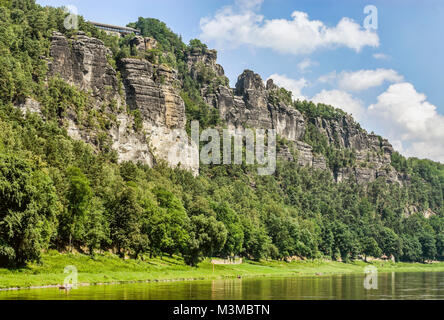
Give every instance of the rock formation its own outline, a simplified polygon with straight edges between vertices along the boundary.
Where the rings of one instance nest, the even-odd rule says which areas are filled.
[[[97,102],[116,100],[119,106],[127,106],[131,113],[123,112],[116,114],[118,125],[113,126],[109,131],[114,147],[118,152],[120,161],[139,161],[152,165],[156,159],[164,159],[171,165],[181,165],[197,174],[199,165],[195,158],[197,148],[189,143],[184,131],[186,123],[185,105],[177,89],[182,85],[176,71],[164,65],[154,64],[143,58],[130,58],[122,59],[119,66],[122,77],[124,92],[119,94],[119,82],[116,71],[108,62],[107,57],[110,53],[101,41],[87,36],[81,31],[70,40],[59,33],[52,34],[51,53],[52,60],[49,64],[49,76],[58,76],[82,90],[89,91]],[[382,177],[389,183],[404,183],[408,178],[398,173],[391,165],[391,156],[394,151],[388,141],[365,131],[348,114],[332,118],[318,117],[310,118],[299,111],[290,102],[275,98],[281,90],[270,80],[265,84],[259,75],[247,69],[240,75],[234,89],[230,88],[222,67],[217,62],[217,51],[200,48],[194,48],[186,52],[186,62],[190,76],[201,84],[201,93],[204,100],[212,107],[217,109],[221,119],[229,128],[275,129],[278,135],[289,142],[288,146],[282,146],[278,151],[278,157],[286,161],[297,161],[300,165],[322,170],[330,170],[327,159],[322,155],[315,153],[312,146],[303,141],[309,125],[314,127],[325,136],[331,148],[351,150],[356,157],[355,165],[346,167],[335,168],[332,172],[333,177],[339,182],[352,179],[361,185]],[[157,43],[154,39],[137,36],[129,44],[139,52],[144,52],[156,47]],[[68,122],[68,133],[78,139],[90,140],[77,125],[75,120],[72,116]],[[134,112],[138,112],[142,132],[134,130]],[[173,151],[179,140],[182,144],[182,149],[177,154]]]
[[[197,48],[193,48],[187,55],[187,65],[189,70],[192,77],[197,80],[197,77],[200,70],[198,69],[203,66],[207,67],[217,76],[221,77],[225,77],[225,73],[223,67],[217,63],[217,50],[206,50]]]
[[[142,59],[128,59],[122,59],[122,74],[126,91],[127,103],[131,110],[138,110],[142,116],[143,129],[149,137],[151,146],[157,156],[167,161],[172,165],[177,165],[180,163],[182,167],[192,170],[197,175],[199,164],[197,160],[194,156],[197,148],[185,142],[183,145],[184,150],[180,153],[174,154],[170,152],[176,144],[177,139],[186,140],[185,126],[186,124],[185,105],[182,99],[173,85],[177,78],[177,73],[173,70],[165,66],[155,66],[146,60]]]
[[[80,90],[90,91],[94,98],[101,100],[119,99],[118,89],[119,85],[115,70],[109,65],[107,58],[111,53],[109,49],[98,39],[87,37],[84,32],[79,32],[71,39],[67,39],[62,33],[54,32],[51,39],[50,55],[52,59],[49,63],[49,76],[58,76],[73,85],[77,86]]]
[[[118,153],[119,161],[128,161],[141,162],[152,166],[156,158],[165,160],[174,165],[181,165],[197,174],[198,170],[198,164],[191,156],[194,149],[186,141],[184,150],[189,152],[189,157],[184,157],[185,151],[181,154],[173,155],[171,151],[179,139],[183,137],[186,121],[184,103],[173,85],[177,77],[176,72],[164,66],[156,66],[143,59],[122,59],[122,71],[124,90],[123,95],[119,94],[119,81],[117,77],[117,73],[108,62],[107,57],[110,52],[100,40],[88,37],[82,31],[72,38],[68,39],[60,33],[54,33],[52,38],[50,51],[52,60],[49,64],[49,76],[57,76],[82,90],[90,92],[98,108],[104,101],[117,101],[118,107],[127,104],[131,111],[138,111],[142,119],[142,132],[134,130],[134,117],[125,110],[116,113],[117,124],[112,127],[108,133],[112,141],[112,146]],[[83,140],[94,145],[96,139],[78,125],[75,113],[69,113],[67,129],[71,137]]]
[[[286,105],[283,101],[271,101],[270,96],[280,89],[270,79],[265,86],[260,76],[249,70],[245,70],[239,77],[234,90],[225,85],[218,85],[215,91],[207,90],[208,85],[202,89],[202,93],[207,103],[218,109],[221,119],[230,127],[234,128],[243,127],[275,129],[278,135],[291,142],[293,148],[297,154],[297,160],[285,146],[279,150],[278,157],[287,161],[296,161],[301,165],[323,170],[328,168],[327,162],[324,156],[314,153],[313,148],[302,141],[309,123],[313,124],[326,137],[329,144],[335,148],[352,150],[356,155],[356,165],[352,167],[339,168],[332,174],[338,182],[352,179],[361,184],[371,182],[382,176],[390,183],[402,183],[408,178],[399,174],[391,165],[391,155],[394,151],[388,141],[365,131],[348,114],[336,119],[316,118],[312,119],[306,118],[295,107]],[[222,68],[217,67],[217,54],[211,50],[195,50],[188,57],[188,68],[192,74],[204,64],[209,70],[213,70],[220,77],[224,77]]]
[[[157,42],[154,38],[137,36],[130,41],[130,46],[136,49],[137,51],[142,53],[147,51],[150,50],[157,48]]]

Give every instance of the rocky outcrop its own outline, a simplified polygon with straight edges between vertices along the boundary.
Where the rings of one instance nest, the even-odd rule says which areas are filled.
[[[235,89],[231,89],[225,86],[218,86],[215,94],[207,97],[207,101],[219,110],[221,119],[231,127],[237,128],[244,127],[268,129],[275,129],[278,135],[290,141],[296,141],[301,139],[305,132],[305,122],[301,113],[297,110],[282,103],[274,105],[269,102],[269,90],[267,90],[260,76],[249,70],[245,70],[243,74],[239,76]]]
[[[310,120],[322,134],[326,136],[330,145],[336,148],[354,150],[356,157],[356,166],[340,168],[333,172],[337,182],[352,180],[360,184],[364,184],[372,182],[381,177],[388,183],[393,183],[402,184],[406,181],[407,177],[397,172],[391,165],[391,156],[394,152],[392,145],[385,139],[373,134],[369,134],[364,130],[348,114],[335,119],[329,119],[318,117]]]
[[[16,107],[21,110],[23,114],[30,113],[36,114],[42,116],[41,107],[40,103],[37,101],[31,98],[27,98],[22,102],[17,104]]]
[[[143,129],[149,138],[150,147],[158,158],[166,161],[172,165],[180,165],[196,174],[198,173],[199,163],[195,155],[197,147],[188,143],[185,131],[186,119],[184,102],[173,85],[177,80],[177,72],[165,66],[154,65],[143,59],[131,59],[127,58],[122,60],[122,67],[121,67],[126,93],[126,100],[130,109],[139,111],[141,116]],[[175,153],[171,151],[177,146],[178,139],[182,141],[181,150]]]
[[[187,54],[187,64],[190,74],[193,78],[197,80],[200,72],[201,72],[202,67],[206,67],[216,76],[221,77],[225,77],[224,69],[221,65],[217,64],[217,50],[210,50],[198,48],[192,48]]]
[[[416,205],[408,205],[404,210],[404,217],[410,217],[411,215],[418,214],[420,213],[420,211]],[[421,214],[425,217],[423,218],[429,219],[432,217],[437,215],[437,213],[436,213],[429,208],[425,210],[421,212]]]
[[[143,53],[149,50],[151,50],[157,48],[157,41],[153,38],[147,37],[137,36],[130,40],[130,46],[140,53]]]
[[[100,108],[104,102],[116,101],[118,111],[106,110],[113,113],[116,122],[107,132],[111,145],[118,152],[119,161],[127,161],[140,162],[152,166],[156,160],[164,160],[174,166],[179,164],[197,174],[199,163],[195,161],[194,148],[186,141],[180,152],[174,154],[173,150],[183,136],[186,122],[184,103],[175,88],[175,83],[177,79],[177,72],[165,66],[154,65],[143,59],[123,59],[121,69],[124,87],[124,92],[119,93],[119,82],[116,71],[108,62],[107,58],[110,52],[100,40],[86,36],[82,31],[69,40],[60,33],[54,33],[51,40],[51,60],[49,64],[49,77],[57,76],[80,89],[91,93],[93,108]],[[75,112],[68,110],[68,115],[65,121],[68,133],[72,138],[82,140],[93,145],[98,146],[97,138],[92,131],[86,129],[80,125]],[[132,113],[127,113],[125,108],[119,108],[126,103],[131,111],[138,111],[142,128],[137,131],[134,129],[136,120]],[[147,51],[147,46],[155,46],[155,42],[143,38],[143,49]],[[142,46],[142,42],[137,45]]]
[[[107,57],[112,54],[102,41],[94,38],[87,37],[84,32],[79,32],[73,38],[67,39],[62,33],[54,32],[51,39],[50,55],[52,59],[49,63],[49,77],[58,76],[66,81],[82,90],[91,92],[92,96],[98,100],[103,100],[120,99],[118,92],[119,84],[115,71],[108,62]]]
[[[279,88],[270,80],[265,87],[260,76],[251,71],[247,70],[239,77],[235,90],[231,91],[221,86],[215,96],[214,106],[219,109],[222,118],[230,125],[236,127],[243,126],[257,128],[273,128],[280,136],[293,143],[294,148],[298,154],[297,162],[301,165],[323,170],[328,170],[327,160],[321,155],[315,154],[311,146],[301,141],[305,134],[308,121],[318,129],[320,133],[326,136],[328,143],[334,148],[351,150],[356,156],[356,164],[352,167],[339,168],[332,172],[335,179],[339,182],[351,179],[360,184],[372,182],[381,177],[389,183],[396,183],[401,184],[405,181],[406,177],[398,173],[391,165],[391,156],[394,150],[388,141],[373,134],[369,134],[356,123],[350,115],[344,115],[334,119],[323,118],[305,119],[299,111],[279,100],[270,101],[270,95],[277,93]],[[284,150],[279,154],[282,159],[292,159]]]
[[[318,129],[322,133],[327,137],[330,144],[340,148],[353,149],[359,151],[368,150],[377,152],[383,149],[384,153],[390,156],[394,151],[392,147],[387,140],[382,140],[377,136],[373,134],[369,134],[358,125],[351,116],[345,115],[337,119],[329,119],[318,117],[310,120]]]
[[[151,63],[143,59],[132,59],[128,58],[122,60],[122,73],[126,94],[126,101],[131,110],[138,110],[145,122],[159,126],[165,126],[169,128],[184,128],[186,123],[185,110],[185,104],[172,85],[177,76],[174,71],[163,66],[158,66],[154,67]]]
[[[311,146],[303,142],[299,141],[295,141],[294,145],[295,145],[297,152],[297,156],[298,154],[297,160],[299,165],[304,166],[312,167],[315,169],[325,170],[327,169],[327,165],[326,161],[324,157],[319,155],[315,155]]]
[[[306,128],[306,123],[304,118],[300,112],[294,108],[282,102],[275,103],[271,103],[269,97],[274,91],[280,89],[269,80],[266,87],[259,75],[249,70],[245,70],[239,77],[235,89],[222,85],[218,86],[215,93],[209,93],[203,88],[203,95],[207,102],[219,111],[220,116],[223,122],[227,124],[229,128],[236,129],[236,128],[275,129],[278,135],[295,144],[294,149],[298,151],[299,157],[298,164],[324,170],[327,168],[325,157],[314,155],[312,147],[300,141],[304,136]],[[286,147],[282,147],[278,152],[278,158],[288,161],[295,161],[294,157]],[[211,59],[202,56],[193,58],[195,63],[200,62],[211,61],[208,67],[215,66],[215,56]],[[191,64],[190,70],[194,70]]]
[[[296,161],[301,165],[323,170],[328,170],[327,160],[321,155],[315,154],[312,147],[302,141],[309,121],[324,135],[331,146],[338,149],[349,149],[356,153],[356,163],[355,167],[340,168],[332,173],[338,182],[354,179],[361,184],[371,182],[380,177],[385,177],[389,183],[401,183],[404,179],[391,166],[391,155],[394,151],[388,141],[366,132],[348,115],[330,119],[319,117],[312,119],[305,118],[299,111],[292,106],[288,106],[280,99],[270,99],[270,97],[278,95],[280,88],[270,80],[265,84],[259,75],[249,70],[245,70],[239,77],[234,89],[221,85],[217,86],[216,90],[209,90],[205,83],[202,89],[202,94],[206,102],[218,110],[222,121],[232,128],[252,128],[275,129],[278,135],[290,142],[298,155],[297,160],[285,146],[278,151],[278,157],[287,161]],[[195,50],[188,58],[188,67],[191,73],[196,70],[198,65],[205,64],[209,70],[217,71],[216,62],[217,54],[213,51],[203,51]]]

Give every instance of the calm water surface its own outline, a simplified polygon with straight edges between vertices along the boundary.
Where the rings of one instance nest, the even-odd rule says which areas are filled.
[[[396,273],[378,274],[378,290],[366,290],[363,285],[365,274],[356,274],[314,277],[284,278],[233,279],[227,280],[179,282],[152,283],[82,287],[67,294],[59,289],[46,289],[11,291],[0,292],[0,299],[22,299],[101,300],[239,300],[304,300],[361,299],[444,299],[444,272],[426,272],[422,273]]]

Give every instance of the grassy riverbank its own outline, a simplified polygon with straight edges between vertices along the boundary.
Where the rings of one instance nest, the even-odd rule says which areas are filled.
[[[31,264],[26,268],[13,270],[5,269],[0,269],[0,288],[22,288],[57,285],[63,283],[66,276],[63,272],[65,267],[69,265],[75,265],[78,271],[78,282],[84,284],[98,284],[120,282],[146,281],[183,280],[195,280],[231,278],[239,276],[246,277],[279,276],[300,276],[323,275],[347,273],[362,273],[364,268],[367,264],[361,261],[348,264],[337,262],[313,261],[303,261],[288,263],[275,261],[258,263],[249,261],[241,265],[216,266],[214,273],[211,263],[207,261],[200,264],[198,268],[192,268],[185,265],[181,259],[165,257],[147,261],[123,260],[111,255],[98,256],[95,260],[83,255],[60,254],[55,251],[44,255],[41,264]],[[418,264],[383,262],[373,262],[380,272],[393,272],[444,271],[444,263],[424,264]]]

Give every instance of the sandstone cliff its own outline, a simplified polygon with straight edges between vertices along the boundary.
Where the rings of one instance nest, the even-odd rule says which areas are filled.
[[[71,39],[67,39],[63,34],[55,32],[51,39],[50,55],[52,59],[49,63],[49,76],[59,76],[69,83],[75,85],[81,90],[90,91],[94,98],[101,100],[119,99],[118,89],[119,82],[116,76],[116,72],[109,64],[107,58],[111,53],[109,49],[98,39],[87,37],[84,32],[79,32]]]
[[[96,108],[100,107],[103,101],[115,100],[119,111],[106,110],[113,113],[118,122],[107,132],[112,140],[112,146],[118,153],[119,161],[128,161],[141,162],[152,166],[156,159],[163,159],[175,165],[179,164],[197,174],[198,165],[189,158],[183,159],[170,155],[171,147],[181,135],[186,123],[184,104],[173,84],[177,81],[175,71],[163,66],[155,66],[145,60],[139,59],[123,59],[122,64],[122,73],[124,88],[123,92],[119,92],[119,81],[116,70],[110,65],[107,59],[110,53],[102,41],[88,37],[82,32],[78,32],[71,40],[59,33],[54,33],[51,42],[49,69],[49,77],[57,76],[82,90],[90,92]],[[80,139],[93,144],[95,140],[90,131],[84,130],[79,124],[74,112],[70,112],[67,121],[68,132],[74,139]],[[133,111],[138,111],[141,116],[142,130],[134,130],[135,119],[133,115]],[[130,112],[120,106],[127,106]]]
[[[193,173],[198,174],[199,164],[193,156],[197,151],[197,147],[193,146],[186,141],[185,127],[186,123],[185,104],[174,85],[177,81],[177,72],[165,66],[154,65],[143,59],[132,59],[128,58],[122,60],[122,75],[126,91],[127,103],[131,110],[137,110],[141,113],[143,130],[148,135],[150,142],[150,147],[153,149],[156,156],[168,162],[173,166],[180,165],[185,168],[193,171]],[[181,154],[177,153],[171,152],[179,138],[183,144]]]
[[[231,128],[247,127],[252,128],[275,129],[279,136],[289,142],[278,149],[278,156],[285,161],[296,161],[300,165],[322,170],[331,170],[333,177],[339,182],[351,179],[363,185],[382,176],[389,183],[404,183],[408,178],[397,172],[391,165],[391,155],[394,151],[388,141],[366,132],[348,114],[333,118],[312,117],[299,111],[292,102],[275,98],[281,90],[270,80],[265,84],[259,75],[248,69],[240,75],[234,89],[230,88],[222,66],[217,63],[217,51],[194,47],[186,53],[186,64],[190,76],[200,83],[201,96],[212,107],[218,110],[222,122]],[[116,100],[119,106],[125,106],[124,110],[115,114],[118,121],[108,132],[113,142],[113,147],[118,153],[120,161],[139,161],[151,165],[158,159],[164,159],[172,166],[179,165],[198,174],[199,164],[190,156],[197,153],[197,146],[192,146],[183,135],[186,124],[185,105],[178,92],[182,84],[177,71],[166,66],[154,64],[143,58],[128,58],[120,60],[119,69],[122,76],[123,90],[116,71],[108,62],[109,51],[100,40],[88,37],[81,31],[70,40],[59,33],[54,33],[51,42],[50,76],[58,76],[82,90],[89,91],[99,106],[104,101]],[[332,167],[325,155],[316,153],[311,145],[306,143],[305,138],[309,126],[313,126],[325,137],[332,148],[339,150],[348,150],[355,155],[354,165]],[[157,42],[152,38],[135,37],[130,43],[137,52],[143,53],[157,46]],[[68,132],[75,138],[91,142],[90,133],[82,131],[73,115],[68,121]],[[185,152],[175,154],[172,149],[178,140],[182,140]],[[141,130],[134,130],[134,112],[139,113]]]
[[[303,141],[308,125],[313,124],[327,139],[329,144],[334,148],[352,150],[356,155],[356,162],[354,166],[331,169],[333,175],[337,182],[351,179],[361,184],[371,182],[382,176],[390,183],[402,183],[408,178],[398,174],[391,165],[391,155],[394,151],[389,142],[365,131],[348,115],[343,115],[339,119],[311,118],[303,114],[294,107],[281,100],[269,99],[280,89],[270,79],[265,86],[260,76],[249,70],[245,70],[239,77],[234,89],[224,85],[218,85],[215,90],[208,90],[215,85],[203,83],[202,94],[208,104],[219,110],[220,118],[230,127],[274,128],[278,135],[291,142],[290,146],[298,154],[296,159],[285,145],[278,152],[279,157],[287,161],[296,161],[301,165],[324,170],[328,169],[327,161],[322,154],[316,154],[311,146]],[[188,59],[188,67],[191,73],[197,69],[197,65],[204,64],[220,76],[224,78],[223,69],[217,67],[217,53],[208,50],[199,53],[195,52]]]

